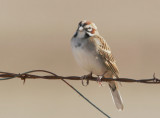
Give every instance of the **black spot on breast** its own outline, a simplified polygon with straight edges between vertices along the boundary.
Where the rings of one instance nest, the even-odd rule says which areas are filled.
[[[81,43],[77,43],[75,46],[76,48],[81,47]]]

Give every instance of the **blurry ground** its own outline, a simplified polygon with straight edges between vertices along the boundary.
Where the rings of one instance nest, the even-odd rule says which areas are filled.
[[[68,1],[52,0],[0,0],[0,71],[14,72],[18,73],[34,69],[45,69],[61,75],[83,75],[87,73],[80,68],[79,68],[72,55],[70,47],[70,40],[75,31],[80,20],[87,19],[95,22],[98,27],[100,33],[108,42],[117,61],[119,68],[121,77],[128,77],[138,79],[147,78],[151,78],[154,72],[156,72],[157,77],[160,77],[160,33],[160,13],[160,2],[157,0],[136,0],[132,1],[124,0],[119,1],[115,0],[104,0],[100,1],[92,0],[72,0]],[[99,117],[104,118],[104,116],[91,106],[60,80],[53,81],[47,80],[28,80],[24,86],[20,79],[12,79],[14,80],[2,81],[0,83],[0,117],[3,118],[45,118],[57,117],[60,118],[68,117],[73,118],[91,118],[97,118]],[[142,118],[159,117],[160,102],[159,104],[160,94],[159,94],[160,86],[158,85],[132,84],[125,83],[120,89],[124,101],[125,107],[123,112],[118,112],[114,105],[107,85],[99,88],[97,82],[90,82],[90,86],[84,87],[82,86],[80,81],[68,81],[93,102],[114,118]]]

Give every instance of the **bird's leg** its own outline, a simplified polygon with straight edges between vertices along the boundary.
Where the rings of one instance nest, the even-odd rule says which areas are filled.
[[[99,83],[99,87],[103,86],[101,79],[103,78],[103,76],[99,76],[98,74],[97,81],[98,85]]]
[[[98,75],[97,80],[98,84],[99,82],[100,88],[101,86],[105,86],[106,85],[102,84],[101,80],[104,76],[106,73],[105,71],[104,74],[100,76],[101,75]]]
[[[87,86],[89,83],[89,79],[87,78],[92,78],[92,72],[87,75],[85,75],[81,77],[82,81],[82,85],[85,86]],[[85,85],[84,83],[85,78],[86,79],[87,80]]]

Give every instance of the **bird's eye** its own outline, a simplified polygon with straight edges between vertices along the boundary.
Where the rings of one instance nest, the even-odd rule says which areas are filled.
[[[87,28],[88,31],[92,31],[92,28],[90,27]]]

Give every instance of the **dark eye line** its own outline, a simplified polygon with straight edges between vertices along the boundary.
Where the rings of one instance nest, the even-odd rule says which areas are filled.
[[[85,29],[87,30],[87,31],[93,28],[90,27]],[[93,30],[89,31],[90,32]]]

